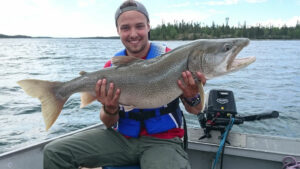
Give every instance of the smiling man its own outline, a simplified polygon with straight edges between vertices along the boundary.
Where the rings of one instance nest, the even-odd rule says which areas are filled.
[[[146,56],[148,51],[150,47],[150,44],[148,40],[148,33],[150,29],[149,21],[147,17],[148,15],[146,9],[144,15],[143,13],[133,10],[125,12],[123,12],[121,16],[117,11],[116,18],[116,24],[118,33],[120,36],[120,38],[124,45],[126,49],[129,56],[139,57],[144,56]]]
[[[95,129],[91,130],[52,142],[45,147],[44,154],[44,168],[49,169],[87,167],[112,166],[135,165],[140,165],[142,169],[183,169],[190,168],[187,153],[184,151],[182,139],[185,133],[183,126],[183,114],[179,106],[179,97],[168,104],[157,108],[149,109],[129,109],[119,104],[119,99],[122,91],[116,88],[112,81],[108,84],[107,79],[102,79],[97,82],[95,89],[97,100],[103,105],[100,111],[100,119],[108,129]],[[128,56],[130,61],[131,56],[141,59],[151,59],[171,50],[167,47],[159,44],[149,42],[150,23],[148,13],[145,7],[137,1],[130,0],[122,3],[115,13],[115,20],[118,34],[125,48],[117,53],[113,57]],[[187,111],[193,114],[198,114],[202,108],[200,102],[200,97],[198,93],[198,87],[191,73],[187,71],[182,73],[183,81],[178,80],[178,85],[182,92],[181,99]],[[205,77],[198,71],[196,77],[203,83],[205,83]],[[113,66],[109,60],[105,65],[105,67]]]

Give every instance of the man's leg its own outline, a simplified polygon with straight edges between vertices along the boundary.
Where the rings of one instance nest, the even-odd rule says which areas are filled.
[[[182,142],[179,138],[169,139],[164,139],[148,138],[148,140],[143,142],[144,151],[141,157],[140,164],[142,169],[162,169],[160,168],[169,169],[189,169],[191,168],[188,160],[188,156],[187,154],[182,147]]]
[[[133,146],[128,139],[124,138],[121,134],[117,132],[112,129],[91,129],[93,130],[86,131],[64,138],[58,140],[50,143],[44,148],[44,169],[51,169],[72,168],[76,169],[80,166],[85,167],[96,167],[110,165],[125,165],[134,164],[138,163],[138,157]]]

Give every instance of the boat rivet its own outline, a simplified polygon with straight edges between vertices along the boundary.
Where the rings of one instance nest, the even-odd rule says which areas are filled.
[[[13,163],[11,162],[10,161],[7,165],[8,168],[13,168]]]

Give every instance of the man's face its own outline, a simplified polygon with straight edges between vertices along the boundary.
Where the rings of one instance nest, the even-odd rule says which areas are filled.
[[[128,54],[140,54],[138,53],[145,51],[143,50],[147,50],[148,40],[148,33],[150,30],[150,26],[145,15],[137,11],[128,11],[123,13],[119,16],[119,17],[117,21],[117,30],[121,40],[128,52]]]

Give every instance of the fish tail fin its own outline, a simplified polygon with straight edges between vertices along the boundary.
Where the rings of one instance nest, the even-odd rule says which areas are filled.
[[[82,108],[86,106],[95,100],[96,100],[96,95],[95,97],[92,93],[88,92],[82,92],[81,95],[81,103],[80,108]]]
[[[56,120],[60,113],[63,107],[63,106],[69,97],[69,96],[65,97],[61,97],[61,96],[57,94],[55,89],[59,88],[62,84],[62,82],[54,82],[46,81],[31,79],[25,79],[27,80],[22,80],[17,82],[27,94],[31,96],[40,100],[42,109],[43,118],[46,126],[46,130],[48,130],[53,124]]]

